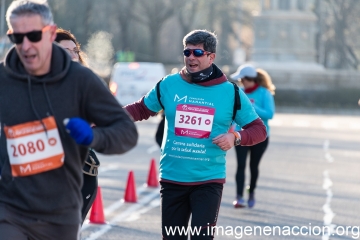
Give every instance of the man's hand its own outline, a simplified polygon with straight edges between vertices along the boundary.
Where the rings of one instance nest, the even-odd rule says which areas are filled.
[[[67,119],[69,118],[64,119],[64,124],[67,130],[71,136],[78,144],[87,146],[90,145],[93,139],[93,132],[89,124],[84,120],[76,117],[77,118],[73,118]]]
[[[217,145],[223,150],[226,151],[230,149],[234,146],[235,138],[234,134],[230,133],[225,133],[227,134],[222,134],[214,138],[213,138],[212,142]]]

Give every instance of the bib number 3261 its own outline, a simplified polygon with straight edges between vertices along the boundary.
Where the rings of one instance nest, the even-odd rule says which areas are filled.
[[[185,104],[180,104],[176,106],[175,127],[175,134],[178,136],[183,136],[195,138],[208,138],[210,135],[212,129],[214,116],[215,112],[215,109],[210,107],[193,105]]]
[[[5,126],[4,128],[7,141],[7,148],[13,177],[22,177],[37,174],[55,169],[61,167],[64,163],[64,153],[56,123],[54,117],[51,116],[43,119],[42,121],[46,128],[46,133],[40,121],[34,121],[11,126]]]

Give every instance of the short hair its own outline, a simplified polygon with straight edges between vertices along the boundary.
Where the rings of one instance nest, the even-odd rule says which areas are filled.
[[[53,16],[50,8],[46,0],[16,0],[12,2],[7,10],[6,14],[6,18],[7,24],[9,29],[13,29],[12,28],[10,21],[11,18],[15,18],[20,16],[33,15],[39,15],[42,19],[42,23],[45,25],[53,24]]]
[[[216,49],[218,41],[217,36],[213,33],[207,30],[194,30],[190,32],[183,38],[183,44],[185,48],[187,44],[195,45],[202,44],[203,44],[205,52],[206,51],[210,51],[208,52],[216,53]]]
[[[58,28],[56,31],[57,35],[55,39],[55,42],[60,43],[60,41],[67,40],[69,40],[75,43],[76,46],[79,50],[80,51],[78,55],[79,55],[79,62],[85,66],[87,66],[87,63],[85,59],[86,57],[84,53],[80,49],[80,44],[76,39],[76,38],[71,32],[61,28]]]

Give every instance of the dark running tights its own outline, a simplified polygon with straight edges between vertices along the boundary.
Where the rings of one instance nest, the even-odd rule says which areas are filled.
[[[247,153],[250,151],[250,171],[251,175],[250,186],[250,190],[249,188],[250,193],[254,192],[259,173],[259,169],[258,169],[260,161],[268,145],[269,139],[270,138],[266,138],[266,140],[260,143],[253,146],[235,146],[236,152],[238,165],[237,166],[236,179],[237,191],[237,195],[243,196],[243,192],[244,188],[246,164]]]

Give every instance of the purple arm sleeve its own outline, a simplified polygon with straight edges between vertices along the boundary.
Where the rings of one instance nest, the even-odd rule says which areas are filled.
[[[138,101],[131,104],[129,104],[124,107],[127,111],[132,117],[134,121],[139,121],[148,119],[150,116],[154,116],[158,113],[152,111],[147,108],[144,102],[144,97]]]

